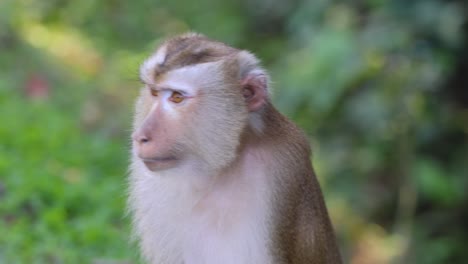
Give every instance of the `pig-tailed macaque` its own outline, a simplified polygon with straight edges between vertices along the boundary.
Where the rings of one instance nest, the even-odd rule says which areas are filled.
[[[269,77],[255,56],[246,51],[237,49],[199,34],[190,33],[167,40],[141,66],[140,77],[144,85],[136,104],[131,165],[129,205],[135,232],[143,256],[149,264],[255,264],[298,263],[303,264],[326,263],[341,263],[339,251],[320,188],[311,164],[309,143],[304,133],[274,108],[270,99]]]

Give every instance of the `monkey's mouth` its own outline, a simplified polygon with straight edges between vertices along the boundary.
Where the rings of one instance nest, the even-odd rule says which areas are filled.
[[[142,160],[145,165],[149,170],[154,171],[162,170],[170,168],[175,166],[177,160],[174,156],[170,156],[168,157],[162,157],[146,158],[142,158]]]

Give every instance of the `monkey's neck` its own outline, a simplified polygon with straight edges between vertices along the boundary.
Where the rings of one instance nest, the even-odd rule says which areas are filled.
[[[304,160],[308,164],[311,153],[309,142],[305,133],[283,115],[269,102],[268,102],[262,110],[261,114],[262,130],[260,131],[248,126],[241,138],[239,154],[247,148],[255,148],[265,155],[267,159],[284,159],[284,152],[295,153],[295,158]]]
[[[292,123],[285,117],[274,108],[270,101],[268,102],[261,111],[258,122],[262,122],[260,126],[263,129],[259,130],[254,128],[250,124],[244,132],[241,141],[242,145],[246,145],[255,144],[253,145],[268,143],[275,141],[279,138],[290,133],[297,133],[298,130],[293,123]],[[286,139],[282,139],[283,142]],[[291,126],[293,128],[291,131]]]

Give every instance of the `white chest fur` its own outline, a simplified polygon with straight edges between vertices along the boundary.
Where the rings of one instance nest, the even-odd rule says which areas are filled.
[[[130,198],[130,205],[133,210],[137,236],[139,236],[144,256],[152,263],[182,264],[255,263],[272,263],[269,241],[269,228],[268,221],[271,216],[268,182],[267,176],[262,168],[251,163],[247,163],[239,170],[223,175],[223,179],[218,179],[215,184],[206,188],[198,188],[199,184],[197,177],[194,173],[175,172],[174,175],[156,175],[148,171],[137,161],[133,161],[132,180]]]

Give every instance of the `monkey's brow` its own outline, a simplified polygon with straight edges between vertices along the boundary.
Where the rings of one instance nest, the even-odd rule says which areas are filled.
[[[149,88],[154,90],[161,91],[173,91],[183,93],[185,93],[185,91],[181,89],[173,88],[175,87],[165,86],[147,84]]]

